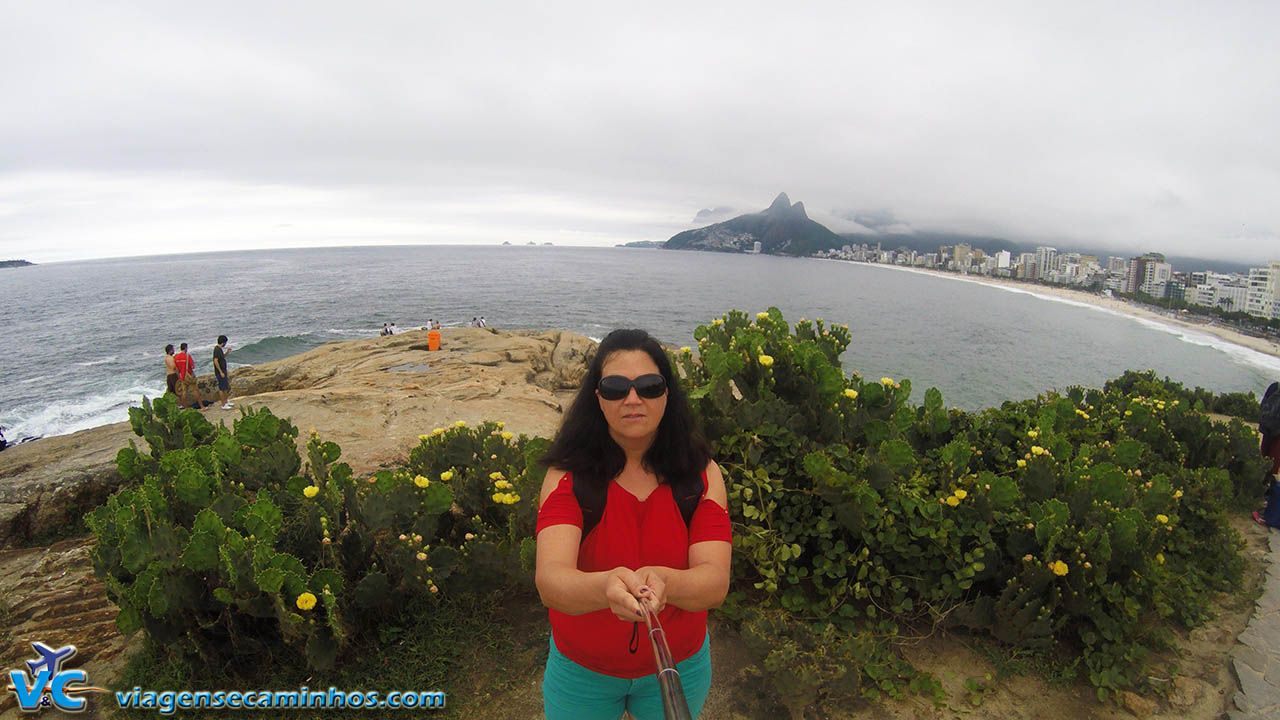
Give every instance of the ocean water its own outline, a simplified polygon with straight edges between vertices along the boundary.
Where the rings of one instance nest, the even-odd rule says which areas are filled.
[[[0,423],[8,440],[62,434],[127,419],[127,408],[164,391],[163,345],[189,342],[201,375],[209,373],[215,337],[229,335],[231,367],[277,360],[330,341],[376,336],[385,321],[409,330],[437,318],[446,328],[464,326],[481,314],[493,328],[568,329],[597,339],[616,327],[643,327],[671,346],[694,345],[693,329],[732,308],[753,312],[777,305],[791,322],[803,317],[849,324],[853,339],[843,365],[868,377],[910,378],[917,393],[936,385],[948,404],[972,410],[1074,384],[1097,386],[1128,369],[1147,369],[1217,391],[1261,391],[1280,374],[1280,360],[1189,330],[1033,294],[869,265],[822,260],[623,248],[569,248],[515,245],[333,248],[194,254],[49,264],[0,270],[4,322],[0,324]]]

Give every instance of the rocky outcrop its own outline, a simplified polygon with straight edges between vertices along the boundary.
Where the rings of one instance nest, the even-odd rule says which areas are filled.
[[[558,331],[539,332],[464,328],[445,330],[439,351],[429,351],[426,331],[411,331],[388,337],[331,343],[283,360],[232,371],[232,401],[239,407],[265,406],[300,427],[300,447],[311,428],[342,446],[343,458],[358,474],[402,463],[419,435],[454,421],[503,420],[513,432],[552,436],[558,427],[562,403],[568,402],[584,376],[595,343],[580,335]],[[121,482],[114,463],[115,454],[132,440],[145,447],[124,422],[71,434],[22,444],[0,453],[0,547],[57,534],[115,491]],[[222,410],[215,403],[203,411],[212,422],[234,423],[240,409]],[[205,400],[217,399],[212,376],[199,378]]]
[[[90,553],[92,542],[88,537],[61,541],[49,547],[0,550],[0,596],[5,627],[0,632],[0,666],[7,670],[25,667],[23,661],[37,658],[30,643],[38,641],[60,646],[73,645],[78,649],[69,667],[86,670],[89,685],[102,686],[117,677],[131,651],[142,644],[143,635],[121,636],[115,622],[118,609],[107,599],[105,587],[94,577]],[[14,693],[2,693],[0,697],[0,717],[20,717]],[[100,717],[104,702],[91,698],[89,712],[78,717]],[[56,711],[51,715],[42,712],[41,717],[65,717]]]

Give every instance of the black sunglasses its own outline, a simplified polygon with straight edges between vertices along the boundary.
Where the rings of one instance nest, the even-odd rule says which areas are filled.
[[[602,377],[598,384],[597,389],[603,399],[613,401],[621,400],[627,397],[633,386],[638,395],[643,398],[654,399],[662,396],[667,390],[665,378],[660,374],[646,374],[638,377],[633,380],[620,375],[614,375]]]

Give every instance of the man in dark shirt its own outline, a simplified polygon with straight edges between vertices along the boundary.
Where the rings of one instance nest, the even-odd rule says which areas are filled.
[[[229,378],[225,350],[228,339],[226,335],[220,335],[213,351],[213,368],[222,404],[221,408],[225,410],[231,409],[234,405],[228,400],[229,390]]]

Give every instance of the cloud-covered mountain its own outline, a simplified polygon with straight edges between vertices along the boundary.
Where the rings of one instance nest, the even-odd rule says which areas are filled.
[[[761,244],[761,252],[766,254],[807,255],[817,251],[841,246],[845,241],[825,226],[812,220],[807,216],[802,202],[791,203],[785,192],[779,194],[770,207],[759,213],[746,214],[701,228],[681,232],[668,240],[664,247],[668,249],[694,249],[730,252],[750,252],[758,240]]]

